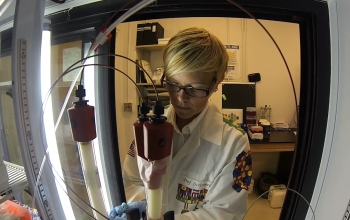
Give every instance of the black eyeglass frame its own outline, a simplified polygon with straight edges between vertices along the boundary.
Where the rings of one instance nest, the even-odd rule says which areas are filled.
[[[166,89],[164,86],[164,82],[165,82],[169,84],[173,85],[179,88],[178,91],[167,91],[170,92],[181,92],[179,91],[184,90],[186,94],[192,97],[199,98],[204,98],[208,96],[209,96],[211,90],[216,81],[215,78],[212,82],[212,85],[207,89],[198,89],[191,86],[181,86],[173,82],[171,82],[167,80],[165,80],[165,74],[163,74],[161,78],[161,85]],[[187,92],[187,89],[193,89],[202,91],[206,92],[205,96],[197,97],[192,95]]]

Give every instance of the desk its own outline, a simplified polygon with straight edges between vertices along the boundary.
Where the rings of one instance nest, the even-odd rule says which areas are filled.
[[[250,144],[250,149],[252,153],[278,153],[279,155],[277,160],[273,160],[268,162],[264,160],[257,162],[258,165],[253,172],[261,173],[267,171],[278,175],[279,179],[282,184],[287,184],[290,173],[291,167],[292,169],[294,151],[295,147],[295,143],[289,142],[270,142],[267,140],[259,141],[255,141],[249,140]],[[276,166],[275,169],[271,167]],[[276,165],[270,165],[274,163]]]
[[[266,142],[260,143],[250,142],[251,153],[252,152],[289,152],[294,151],[295,147],[295,143],[272,143]]]
[[[265,139],[261,141],[254,141],[249,138],[251,150],[253,152],[289,152],[294,151],[295,147],[295,135],[293,131],[289,130],[287,131],[271,131],[270,134],[270,138],[267,140]]]

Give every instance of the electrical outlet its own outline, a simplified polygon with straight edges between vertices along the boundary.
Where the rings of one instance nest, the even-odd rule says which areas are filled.
[[[124,112],[132,112],[132,103],[124,103]]]

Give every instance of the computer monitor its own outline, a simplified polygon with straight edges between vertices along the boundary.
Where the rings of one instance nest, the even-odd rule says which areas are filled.
[[[225,95],[226,99],[222,101],[222,108],[225,109],[242,109],[243,111],[243,124],[246,124],[246,111],[247,107],[256,107],[256,92],[255,83],[240,83],[236,82],[238,83],[223,83],[222,88],[222,94]]]

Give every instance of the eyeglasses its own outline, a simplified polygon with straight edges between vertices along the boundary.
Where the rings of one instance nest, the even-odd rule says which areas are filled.
[[[165,78],[164,74],[163,77],[161,79],[161,83],[164,88],[169,92],[178,92],[182,90],[183,89],[187,95],[192,96],[190,97],[202,98],[206,97],[210,94],[211,86],[207,89],[203,89],[195,88],[191,86],[180,86],[177,84],[176,83],[165,80]]]

